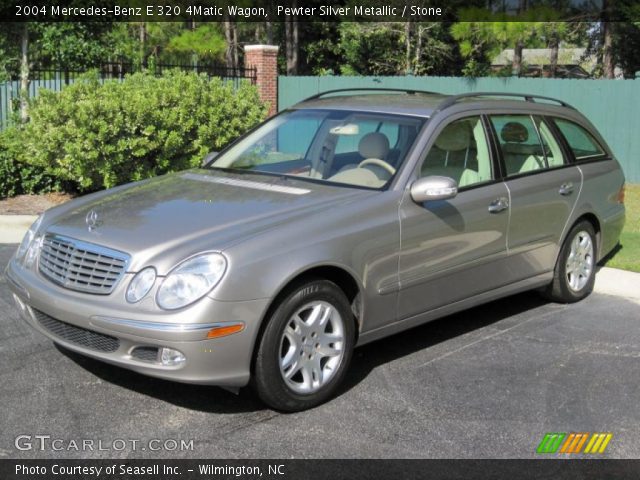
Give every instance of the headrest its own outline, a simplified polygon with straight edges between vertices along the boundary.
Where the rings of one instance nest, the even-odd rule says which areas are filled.
[[[522,143],[528,141],[528,131],[525,126],[519,123],[515,122],[507,122],[503,127],[500,134],[503,141],[509,143]]]
[[[435,144],[439,149],[447,151],[458,151],[467,149],[470,145],[471,135],[468,126],[465,122],[456,122],[445,127],[435,140]]]
[[[366,159],[373,158],[384,160],[389,152],[390,148],[389,142],[387,138],[384,134],[377,132],[373,132],[367,134],[362,137],[359,143],[358,150],[361,156]]]

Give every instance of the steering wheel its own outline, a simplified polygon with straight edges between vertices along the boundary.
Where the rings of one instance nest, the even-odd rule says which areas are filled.
[[[396,169],[388,163],[382,160],[374,158],[370,158],[364,160],[358,164],[359,169],[360,168],[369,164],[375,165],[380,167],[386,170],[392,175],[396,174]]]

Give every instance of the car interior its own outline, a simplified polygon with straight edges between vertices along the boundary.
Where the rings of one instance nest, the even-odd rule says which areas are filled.
[[[487,181],[491,179],[491,163],[483,125],[479,116],[466,119],[458,120],[448,125],[440,132],[422,165],[421,176],[445,176],[455,179],[460,188]]]

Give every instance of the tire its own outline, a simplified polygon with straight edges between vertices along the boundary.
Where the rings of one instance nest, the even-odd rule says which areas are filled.
[[[292,288],[283,298],[269,317],[256,351],[254,366],[253,386],[261,400],[276,410],[291,412],[304,410],[318,405],[330,398],[344,377],[352,356],[355,334],[355,320],[348,301],[342,290],[330,281],[317,279],[308,281]]]
[[[566,238],[560,251],[555,267],[553,280],[544,293],[547,298],[560,303],[573,303],[581,300],[590,294],[594,287],[595,279],[596,257],[597,247],[595,231],[591,223],[587,221],[582,221],[573,226]]]

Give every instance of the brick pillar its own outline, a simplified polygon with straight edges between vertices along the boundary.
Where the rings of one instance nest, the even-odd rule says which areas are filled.
[[[277,105],[278,87],[277,82],[278,78],[277,61],[278,46],[266,45],[248,45],[244,47],[245,55],[245,68],[256,68],[257,79],[256,82],[261,99],[268,104],[269,108],[268,116],[271,116],[277,113]]]

